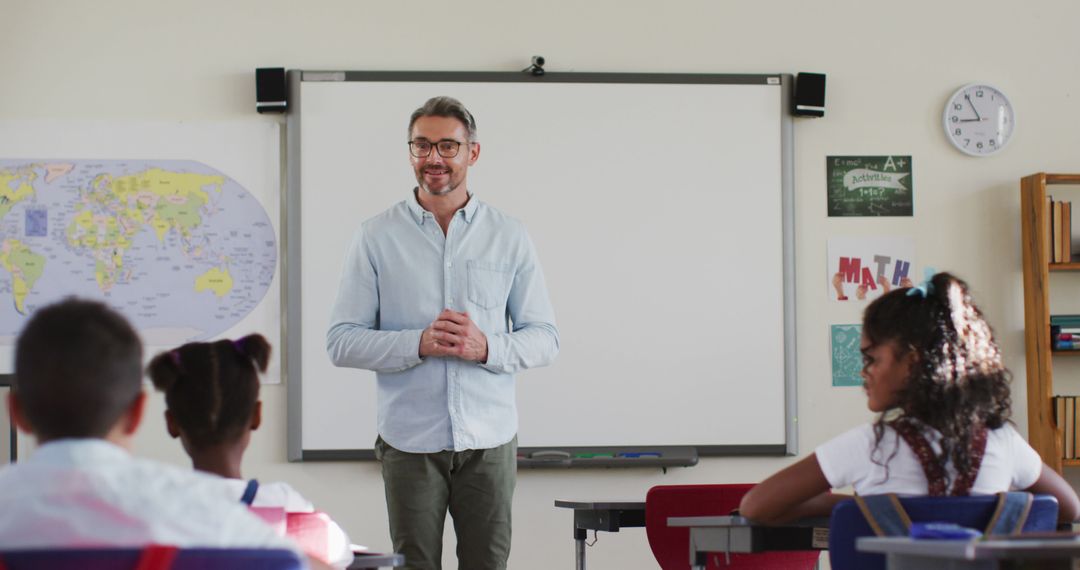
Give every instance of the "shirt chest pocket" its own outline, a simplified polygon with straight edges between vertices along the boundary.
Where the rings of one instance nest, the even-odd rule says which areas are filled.
[[[513,276],[512,265],[477,261],[468,261],[467,267],[468,285],[468,298],[474,304],[485,309],[495,309],[505,306],[511,286]]]

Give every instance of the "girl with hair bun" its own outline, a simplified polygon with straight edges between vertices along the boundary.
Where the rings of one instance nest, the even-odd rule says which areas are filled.
[[[872,302],[864,312],[861,348],[864,364],[862,372],[870,410],[879,414],[873,423],[861,425],[821,445],[807,457],[766,479],[743,497],[739,513],[760,522],[780,522],[810,516],[827,515],[835,503],[850,497],[828,493],[831,488],[853,487],[856,494],[945,495],[991,494],[1013,490],[1051,494],[1058,499],[1060,521],[1074,521],[1080,513],[1080,500],[1070,485],[1043,461],[1011,424],[1010,377],[988,323],[972,301],[967,284],[949,273],[937,273],[920,286],[895,289]]]
[[[314,513],[313,505],[285,482],[260,484],[255,480],[244,480],[241,474],[242,457],[250,442],[252,433],[261,424],[261,410],[259,372],[266,372],[272,347],[262,335],[252,334],[240,339],[190,343],[155,356],[148,366],[148,373],[155,387],[164,393],[166,404],[165,419],[169,436],[180,439],[196,470],[214,474],[231,480],[236,490],[236,499],[254,507],[282,508],[287,513]],[[328,550],[308,553],[335,566],[345,567],[354,559],[349,540],[342,529],[328,517]]]

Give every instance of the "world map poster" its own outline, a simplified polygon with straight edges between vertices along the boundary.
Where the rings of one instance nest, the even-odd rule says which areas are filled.
[[[11,371],[11,347],[19,331],[37,309],[69,296],[101,300],[126,316],[141,334],[148,353],[187,342],[261,333],[280,349],[280,296],[278,292],[279,140],[277,124],[247,123],[130,125],[29,123],[0,123],[0,268],[0,373]]]

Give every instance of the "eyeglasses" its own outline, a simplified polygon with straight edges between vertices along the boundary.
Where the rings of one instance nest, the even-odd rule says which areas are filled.
[[[411,155],[417,158],[424,158],[429,156],[434,147],[442,158],[453,158],[458,154],[460,147],[464,144],[469,144],[450,139],[444,139],[433,143],[433,142],[421,139],[408,142]]]

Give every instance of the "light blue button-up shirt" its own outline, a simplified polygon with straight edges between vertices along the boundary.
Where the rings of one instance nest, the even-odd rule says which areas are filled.
[[[327,350],[333,365],[374,370],[377,378],[378,434],[395,449],[415,453],[492,448],[509,442],[518,431],[514,372],[551,363],[558,352],[559,340],[553,310],[537,255],[522,223],[473,198],[453,216],[445,236],[433,214],[420,206],[414,195],[364,223],[356,233],[347,254],[327,336]],[[488,359],[482,364],[451,357],[419,357],[421,332],[446,308],[466,313],[487,337]]]

